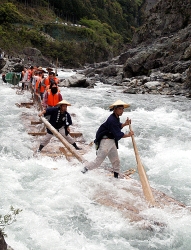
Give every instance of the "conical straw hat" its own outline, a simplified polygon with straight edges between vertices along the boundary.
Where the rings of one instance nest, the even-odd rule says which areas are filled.
[[[66,104],[67,106],[71,106],[71,104],[65,100],[63,100],[58,103],[56,104],[59,105]]]
[[[112,104],[109,108],[112,109],[116,106],[124,106],[122,107],[126,108],[130,107],[130,104],[128,104],[120,100],[118,100]]]

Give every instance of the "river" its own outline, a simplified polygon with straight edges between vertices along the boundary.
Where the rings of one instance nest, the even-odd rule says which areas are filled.
[[[119,210],[96,203],[93,198],[97,189],[103,185],[107,186],[110,193],[115,193],[117,187],[125,184],[125,180],[110,180],[99,171],[90,171],[86,174],[80,173],[84,165],[75,160],[68,162],[64,157],[56,160],[49,157],[33,157],[34,143],[22,124],[21,114],[27,111],[25,107],[18,108],[15,103],[30,101],[30,93],[26,91],[24,95],[17,95],[15,90],[0,80],[1,101],[0,112],[0,155],[1,159],[0,176],[0,188],[1,200],[0,215],[6,214],[11,206],[22,209],[13,224],[5,227],[6,241],[15,250],[139,250],[190,250],[191,242],[191,213],[186,210],[175,212],[168,208],[161,209],[157,208],[142,211],[143,216],[159,219],[166,224],[165,229],[145,230],[140,228],[139,222],[130,222]],[[73,120],[77,131],[81,131],[87,143],[93,142],[98,127],[110,114],[108,107],[118,99],[131,104],[130,108],[126,109],[120,119],[123,123],[128,116],[132,121],[132,129],[134,130],[136,143],[151,186],[156,189],[161,191],[190,207],[191,203],[191,101],[182,96],[140,95],[123,94],[123,88],[103,84],[98,81],[94,89],[68,88],[61,87],[62,97],[72,104],[67,110],[76,115]],[[122,171],[136,167],[135,155],[130,137],[119,140],[119,153]],[[93,146],[90,151],[83,156],[88,160],[95,159],[95,150]],[[66,77],[76,73],[69,71],[67,72],[59,72],[58,76]],[[137,171],[132,177],[139,180]],[[128,127],[124,127],[123,132],[128,131]],[[104,164],[109,165],[107,159]]]

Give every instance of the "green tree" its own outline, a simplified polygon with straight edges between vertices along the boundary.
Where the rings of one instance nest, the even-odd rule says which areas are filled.
[[[23,20],[23,18],[18,11],[15,5],[11,3],[5,3],[0,5],[0,24],[7,23],[11,23],[22,22]]]

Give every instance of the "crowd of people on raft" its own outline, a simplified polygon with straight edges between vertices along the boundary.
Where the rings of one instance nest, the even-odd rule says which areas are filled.
[[[70,125],[72,125],[72,119],[70,115],[67,111],[67,107],[72,105],[65,100],[64,101],[58,85],[59,83],[59,79],[56,75],[52,68],[46,68],[48,74],[45,78],[44,74],[47,72],[41,68],[43,67],[35,67],[31,66],[30,68],[24,68],[21,74],[22,90],[30,90],[32,94],[34,100],[40,103],[42,111],[40,112],[39,116],[43,115],[48,117],[49,122],[68,142],[74,146],[76,150],[80,150],[75,141],[70,135]],[[40,143],[39,149],[37,151],[38,153],[41,152],[42,148],[46,146],[50,141],[53,135],[53,134],[47,127],[47,133],[42,139]]]
[[[43,67],[37,67],[31,66],[27,69],[26,67],[21,73],[22,90],[26,90],[30,89],[33,94],[34,99],[35,98],[41,98],[42,104],[44,108],[51,107],[55,107],[59,101],[60,102],[63,99],[58,86],[59,82],[59,79],[51,67],[46,68],[48,74],[45,78],[45,74],[47,72],[41,68]]]
[[[67,107],[72,105],[70,103],[63,99],[58,86],[59,80],[56,75],[52,68],[47,68],[48,76],[44,77],[45,71],[40,67],[36,68],[32,66],[27,69],[25,68],[22,73],[22,90],[28,89],[32,90],[33,98],[36,99],[40,98],[42,106],[42,110],[39,114],[38,113],[39,117],[43,116],[48,116],[49,122],[68,142],[74,146],[76,150],[80,150],[75,141],[70,135],[70,125],[72,125],[72,119],[70,115],[67,110]],[[119,117],[123,114],[125,108],[128,108],[130,105],[120,100],[118,100],[108,107],[112,112],[104,123],[100,125],[96,133],[96,138],[94,141],[97,150],[96,157],[92,162],[86,162],[85,166],[81,172],[85,173],[90,170],[100,167],[105,158],[108,157],[111,163],[115,179],[119,177],[120,171],[120,162],[117,149],[118,149],[118,141],[122,138],[130,137],[134,135],[134,131],[129,131],[129,133],[122,133],[122,128],[130,124],[132,120],[128,119],[122,124]],[[53,135],[53,134],[47,127],[47,134],[43,138],[40,143],[37,153],[40,153],[43,148],[49,143]]]

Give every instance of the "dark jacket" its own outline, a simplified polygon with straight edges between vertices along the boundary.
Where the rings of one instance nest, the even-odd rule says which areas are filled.
[[[122,127],[122,123],[120,123],[120,119],[116,117],[116,116],[113,112],[107,119],[99,128],[96,133],[96,138],[94,141],[97,146],[97,150],[99,148],[100,142],[104,135],[105,136],[109,138],[115,140],[116,146],[118,149],[118,141],[123,137],[124,133],[122,132],[121,131]]]
[[[54,107],[50,108],[47,108],[46,111],[45,116],[50,116],[49,122],[53,127],[59,131],[60,128],[64,126],[65,128],[65,132],[67,136],[68,134],[67,127],[71,125],[72,125],[72,120],[70,114],[66,111],[63,115],[63,116],[62,120],[59,120],[60,115],[61,115],[60,111],[60,107]],[[53,134],[52,133],[47,127],[47,131],[49,134]]]

